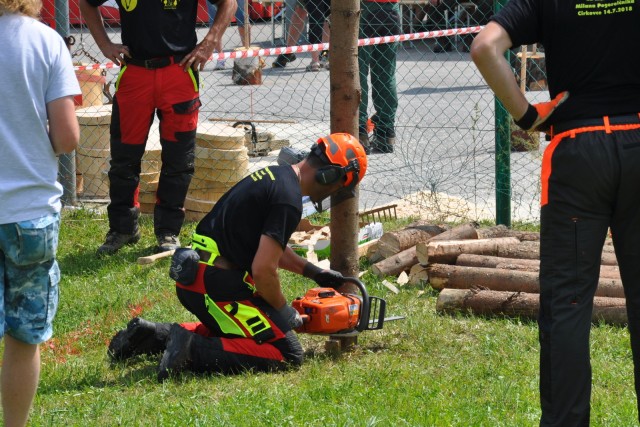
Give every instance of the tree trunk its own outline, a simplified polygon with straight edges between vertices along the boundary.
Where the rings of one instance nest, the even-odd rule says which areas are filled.
[[[330,97],[331,123],[330,128],[332,133],[341,132],[357,135],[358,129],[358,113],[361,93],[357,60],[358,50],[357,46],[359,23],[359,12],[360,8],[358,0],[331,0],[331,36],[330,47],[331,57],[330,80]],[[358,205],[358,191],[355,197],[338,204],[332,208],[330,213],[331,223],[331,244],[332,248],[330,258],[331,268],[340,272],[346,276],[356,277],[359,270],[358,263],[357,239],[359,226]],[[353,285],[349,284],[345,291],[357,292],[357,288]]]
[[[539,295],[517,292],[502,292],[486,290],[469,290],[445,289],[439,294],[436,305],[436,312],[450,314],[462,312],[469,312],[473,314],[491,316],[517,316],[523,318],[536,319],[539,311]],[[595,297],[592,322],[603,322],[614,325],[625,325],[627,321],[625,299],[617,298]]]
[[[416,250],[419,262],[424,265],[431,263],[454,264],[459,254],[468,253],[490,255],[498,255],[499,252],[509,247],[514,247],[521,244],[519,240],[513,237],[505,237],[491,239],[467,240],[431,241],[427,243],[419,243]]]
[[[493,269],[491,268],[469,267],[441,264],[431,264],[428,268],[429,283],[434,289],[439,290],[446,288],[467,289],[474,287],[480,287],[498,291],[508,291],[534,293],[539,293],[539,274],[535,272]],[[621,280],[600,278],[595,295],[605,297],[624,298],[624,291]]]

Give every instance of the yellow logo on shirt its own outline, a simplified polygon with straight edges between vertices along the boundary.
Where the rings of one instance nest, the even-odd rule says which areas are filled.
[[[134,10],[136,8],[137,4],[137,0],[122,0],[122,5],[124,9],[128,12],[130,12]]]

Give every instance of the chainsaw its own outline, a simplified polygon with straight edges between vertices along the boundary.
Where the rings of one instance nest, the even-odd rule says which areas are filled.
[[[329,335],[348,336],[356,335],[360,332],[367,330],[377,330],[382,329],[385,320],[398,320],[404,317],[394,317],[385,319],[386,301],[381,298],[369,296],[363,283],[358,279],[351,277],[344,277],[344,283],[354,283],[358,288],[361,294],[340,293],[333,288],[321,287],[309,289],[306,294],[293,300],[292,305],[300,314],[304,324],[295,330],[302,333]]]

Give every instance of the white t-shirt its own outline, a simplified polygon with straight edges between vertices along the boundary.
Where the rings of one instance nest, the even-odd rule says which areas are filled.
[[[0,17],[0,40],[4,40],[0,52],[0,224],[6,224],[35,218],[60,211],[61,205],[62,186],[57,182],[58,161],[49,139],[46,104],[62,97],[81,93],[78,81],[74,71],[70,54],[61,36],[52,29],[34,19],[20,15],[6,13]]]

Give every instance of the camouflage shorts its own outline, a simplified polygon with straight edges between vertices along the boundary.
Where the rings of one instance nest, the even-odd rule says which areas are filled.
[[[58,288],[60,273],[55,257],[57,247],[60,222],[60,214],[52,214],[36,219],[0,225],[0,299],[0,337],[7,333],[15,339],[31,344],[37,344],[48,340],[52,335],[52,322],[58,307]]]

